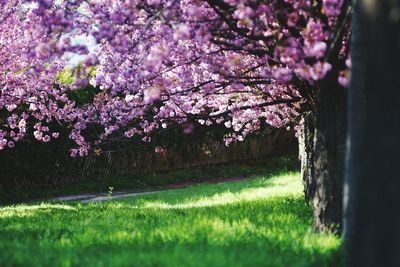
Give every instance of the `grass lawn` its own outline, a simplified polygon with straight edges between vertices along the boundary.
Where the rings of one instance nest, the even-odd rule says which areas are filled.
[[[92,204],[70,203],[47,203],[11,206],[0,208],[0,266],[179,266],[252,266],[288,267],[293,266],[338,266],[340,239],[332,234],[316,234],[311,231],[311,208],[307,206],[303,199],[301,183],[298,172],[283,171],[263,175],[237,182],[198,185],[184,189],[170,190],[151,195]]]

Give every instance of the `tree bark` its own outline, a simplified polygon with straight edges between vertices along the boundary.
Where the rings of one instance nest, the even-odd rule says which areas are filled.
[[[346,136],[346,100],[347,98],[345,89],[340,86],[337,81],[337,73],[332,72],[323,80],[317,89],[314,97],[315,105],[312,110],[305,115],[301,121],[301,132],[299,138],[299,146],[301,165],[301,173],[305,190],[305,196],[308,201],[312,203],[313,207],[314,228],[319,231],[328,231],[339,232],[341,228],[342,216],[342,187],[344,172],[345,140]]]
[[[313,201],[314,215],[314,226],[317,230],[324,231],[330,230],[337,232],[341,230],[342,214],[342,188],[344,173],[344,168],[346,129],[347,120],[346,115],[346,90],[337,83],[337,73],[332,72],[322,81],[317,98],[317,111],[315,124],[314,147],[314,160],[315,192]]]
[[[355,267],[371,267],[375,266],[392,267],[400,267],[400,179],[397,169],[400,164],[400,106],[399,102],[400,96],[400,0],[357,0],[354,4],[352,51],[353,63],[349,102],[349,145],[346,175],[345,191],[344,242],[348,255],[348,266]]]
[[[300,123],[301,131],[300,131],[298,140],[299,146],[299,159],[301,163],[301,175],[304,187],[304,192],[306,200],[309,203],[313,201],[315,193],[314,165],[313,159],[314,153],[314,145],[313,145],[315,129],[315,117],[313,112],[306,112],[302,117]]]

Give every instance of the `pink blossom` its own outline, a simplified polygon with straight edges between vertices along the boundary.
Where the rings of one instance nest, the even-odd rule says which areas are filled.
[[[14,148],[15,144],[13,141],[9,141],[7,144],[8,147],[10,148]]]
[[[160,88],[157,86],[153,86],[144,90],[144,102],[148,104],[160,99],[161,93],[161,88]]]
[[[49,135],[45,135],[42,139],[43,142],[49,142],[50,140],[51,139]]]
[[[189,27],[185,24],[181,24],[176,27],[176,28],[173,35],[174,40],[185,40],[190,38],[190,34]]]
[[[37,140],[41,141],[43,137],[43,133],[40,131],[34,131],[34,136]]]
[[[155,148],[155,152],[158,153],[163,153],[164,151],[164,149],[160,146],[156,146]]]

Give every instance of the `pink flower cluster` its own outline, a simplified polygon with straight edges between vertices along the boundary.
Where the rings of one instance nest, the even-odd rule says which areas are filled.
[[[245,138],[249,134],[259,129],[263,123],[276,127],[282,127],[296,121],[309,90],[332,69],[332,63],[328,61],[328,56],[341,30],[342,15],[346,8],[343,0],[325,0],[315,5],[309,0],[260,1],[242,0],[207,1],[181,0],[107,0],[103,1],[85,0],[64,1],[40,0],[21,1],[14,5],[2,4],[9,12],[0,11],[6,19],[1,23],[0,60],[10,61],[1,65],[1,85],[0,110],[5,109],[9,115],[6,126],[0,131],[0,148],[11,147],[24,137],[30,126],[35,139],[46,142],[59,136],[48,127],[52,122],[59,121],[70,125],[70,137],[78,146],[70,151],[72,156],[87,154],[91,148],[99,146],[107,140],[125,137],[141,136],[144,141],[149,141],[152,133],[173,124],[181,124],[188,133],[193,131],[194,122],[205,125],[224,124],[232,133],[226,136],[227,143]],[[95,66],[96,74],[90,79],[78,77],[74,87],[88,83],[101,89],[92,102],[79,107],[67,97],[67,91],[75,89],[64,85],[53,87],[56,75],[64,66],[70,53],[88,54],[83,63],[84,67]],[[78,34],[93,37],[97,46],[89,53],[90,48],[72,43],[73,37]],[[34,7],[27,10],[25,19],[20,18],[24,2],[34,3]],[[88,128],[95,129],[97,138],[93,140],[87,137]],[[346,85],[346,70],[338,78],[341,84]],[[10,42],[3,48],[3,42]]]

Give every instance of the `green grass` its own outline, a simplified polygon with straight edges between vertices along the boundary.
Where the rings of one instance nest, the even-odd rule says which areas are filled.
[[[170,190],[151,195],[92,204],[68,203],[49,203],[9,206],[0,209],[0,266],[198,266],[269,266],[273,267],[328,266],[338,266],[337,257],[341,239],[331,234],[317,234],[311,231],[312,220],[310,207],[306,205],[303,199],[301,183],[298,172],[282,171],[237,182],[193,186],[185,189]]]

